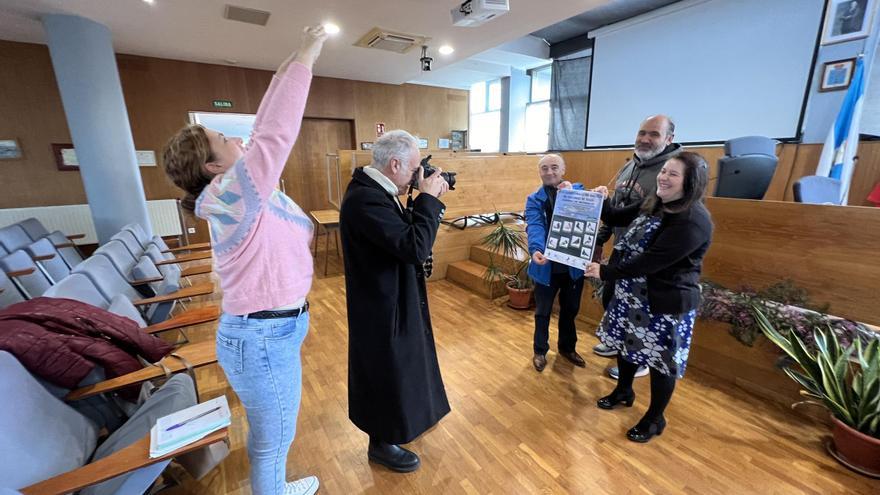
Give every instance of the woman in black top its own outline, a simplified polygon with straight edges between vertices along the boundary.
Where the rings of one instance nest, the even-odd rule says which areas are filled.
[[[700,276],[702,261],[711,241],[713,227],[710,215],[703,203],[708,174],[706,161],[697,153],[683,152],[665,163],[657,178],[657,192],[642,203],[622,208],[612,208],[606,198],[602,213],[602,221],[611,226],[631,226],[617,243],[607,266],[593,263],[588,266],[584,276],[616,282],[613,296],[602,319],[598,335],[604,345],[618,350],[619,377],[617,386],[610,395],[600,398],[597,406],[609,410],[621,403],[632,407],[635,397],[632,385],[637,367],[644,365],[651,367],[651,403],[643,418],[627,432],[627,438],[637,442],[646,442],[663,431],[666,425],[663,413],[670,400],[677,379],[684,376],[693,326],[700,300]],[[607,196],[607,187],[596,188]]]

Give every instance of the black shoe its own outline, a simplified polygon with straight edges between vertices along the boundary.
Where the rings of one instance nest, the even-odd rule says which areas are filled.
[[[368,449],[368,457],[369,461],[383,465],[396,472],[406,473],[414,471],[418,469],[420,465],[420,460],[417,454],[413,452],[395,445],[382,442],[378,442],[370,441]]]
[[[632,407],[635,399],[635,394],[633,390],[624,393],[616,391],[616,390],[609,395],[601,398],[597,401],[597,405],[599,408],[609,410],[614,408],[617,404],[624,403],[626,407]]]
[[[645,424],[641,422],[632,428],[627,433],[627,438],[632,441],[640,443],[645,443],[651,440],[655,435],[657,436],[661,435],[666,426],[665,418],[661,418],[658,420],[649,422]]]
[[[546,356],[542,354],[535,354],[533,358],[533,365],[537,372],[542,372],[545,368],[547,363]]]

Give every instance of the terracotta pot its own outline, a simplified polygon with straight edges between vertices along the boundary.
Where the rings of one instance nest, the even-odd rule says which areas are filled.
[[[833,429],[832,429],[834,446],[838,454],[852,465],[865,471],[875,473],[880,473],[880,440],[862,433],[854,429],[832,416]]]
[[[532,289],[517,289],[508,284],[507,286],[509,297],[508,306],[515,309],[528,309],[531,304]]]

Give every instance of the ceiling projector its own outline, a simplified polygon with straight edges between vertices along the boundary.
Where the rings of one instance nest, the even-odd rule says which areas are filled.
[[[458,7],[452,9],[451,13],[454,26],[463,27],[475,27],[480,26],[491,20],[508,12],[509,10],[509,0],[467,0]]]

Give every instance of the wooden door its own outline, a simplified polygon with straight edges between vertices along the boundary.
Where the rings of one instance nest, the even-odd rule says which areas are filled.
[[[306,118],[303,122],[299,136],[282,175],[285,192],[306,212],[313,210],[330,209],[334,208],[328,199],[327,153],[335,153],[341,149],[353,149],[354,141],[353,122],[349,120]],[[333,194],[336,194],[335,176],[333,180]],[[335,175],[335,169],[331,167],[331,173]],[[343,182],[347,183],[346,177],[342,177]]]

